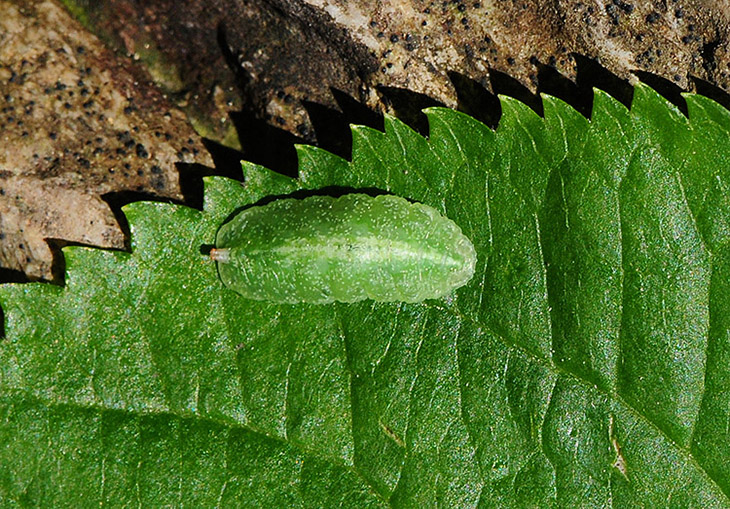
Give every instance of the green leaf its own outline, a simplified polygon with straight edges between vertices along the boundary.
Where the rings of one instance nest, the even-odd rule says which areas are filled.
[[[430,135],[427,140],[393,118],[386,119],[384,132],[354,127],[352,163],[313,147],[300,147],[300,180],[293,180],[245,163],[244,184],[221,178],[206,178],[204,210],[160,203],[134,203],[124,208],[131,230],[131,254],[75,247],[64,249],[68,271],[64,288],[41,284],[0,286],[7,338],[0,345],[0,500],[3,506],[135,505],[139,506],[402,507],[730,507],[730,149],[730,113],[704,97],[687,95],[689,119],[646,86],[639,85],[630,111],[598,90],[590,121],[556,98],[544,97],[544,119],[514,99],[502,98],[503,119],[495,132],[465,115],[446,109],[428,109]],[[214,264],[200,252],[213,243],[218,226],[234,212],[259,200],[329,187],[379,189],[429,204],[459,224],[478,250],[477,276],[450,299],[413,304],[278,305],[244,300],[220,284]]]

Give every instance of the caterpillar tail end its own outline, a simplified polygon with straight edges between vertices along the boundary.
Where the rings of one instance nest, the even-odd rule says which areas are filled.
[[[217,262],[226,263],[230,261],[230,249],[226,248],[214,248],[210,250],[209,255],[211,259]]]

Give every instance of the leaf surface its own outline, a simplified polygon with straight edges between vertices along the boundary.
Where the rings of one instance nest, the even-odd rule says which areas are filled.
[[[590,121],[557,99],[544,97],[545,119],[513,99],[502,98],[503,119],[495,132],[463,114],[445,109],[427,109],[431,134],[426,140],[395,119],[387,119],[385,133],[354,127],[352,163],[313,147],[300,147],[300,180],[291,180],[254,165],[244,165],[245,185],[222,178],[207,178],[203,211],[167,204],[135,203],[124,208],[132,231],[132,254],[75,247],[64,249],[68,271],[65,288],[36,284],[0,286],[7,336],[0,348],[0,497],[6,504],[68,506],[83,496],[90,504],[191,506],[354,507],[730,507],[730,330],[729,279],[730,200],[728,194],[730,113],[706,98],[688,95],[689,120],[647,87],[639,85],[630,111],[598,90]],[[213,243],[218,226],[235,211],[264,199],[332,187],[383,190],[434,206],[459,225],[476,246],[479,258],[475,279],[449,299],[413,304],[279,305],[243,300],[220,284],[213,263],[200,252]]]

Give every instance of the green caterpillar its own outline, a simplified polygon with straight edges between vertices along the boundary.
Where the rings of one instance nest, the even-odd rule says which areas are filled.
[[[443,297],[472,279],[476,262],[476,253],[472,244],[457,225],[431,207],[390,195],[369,196],[364,194],[349,194],[340,197],[314,196],[303,199],[281,199],[266,205],[244,209],[221,227],[210,255],[217,263],[220,278],[226,286],[247,298],[278,303],[308,303],[355,302],[369,298],[381,302],[416,302]]]

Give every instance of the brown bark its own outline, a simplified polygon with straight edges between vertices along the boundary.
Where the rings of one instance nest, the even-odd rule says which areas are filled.
[[[140,10],[132,0],[97,3],[90,14],[95,28],[133,53],[150,41],[158,53],[149,60],[175,62],[177,88],[193,98],[202,124],[240,108],[309,142],[317,139],[311,116],[311,104],[342,110],[342,98],[332,94],[333,88],[377,111],[393,110],[392,89],[404,89],[424,96],[421,102],[458,106],[464,92],[462,77],[482,85],[487,91],[511,93],[519,83],[527,92],[555,91],[556,75],[586,86],[600,85],[611,74],[627,83],[637,81],[636,71],[667,80],[666,87],[693,91],[696,77],[726,91],[730,85],[730,54],[728,50],[728,3],[693,0],[634,1],[630,0],[448,0],[444,1],[412,0],[189,0],[183,3],[161,0]],[[241,95],[232,108],[213,104],[213,89],[227,90],[230,99],[237,88]],[[207,133],[216,140],[225,138],[211,130]]]
[[[52,254],[47,240],[53,239],[110,248],[125,248],[125,236],[113,212],[102,197],[108,193],[131,191],[182,200],[176,161],[210,163],[209,157],[182,113],[171,106],[145,76],[117,58],[54,1],[0,1],[0,170],[0,266],[23,271],[32,278],[52,278]]]

